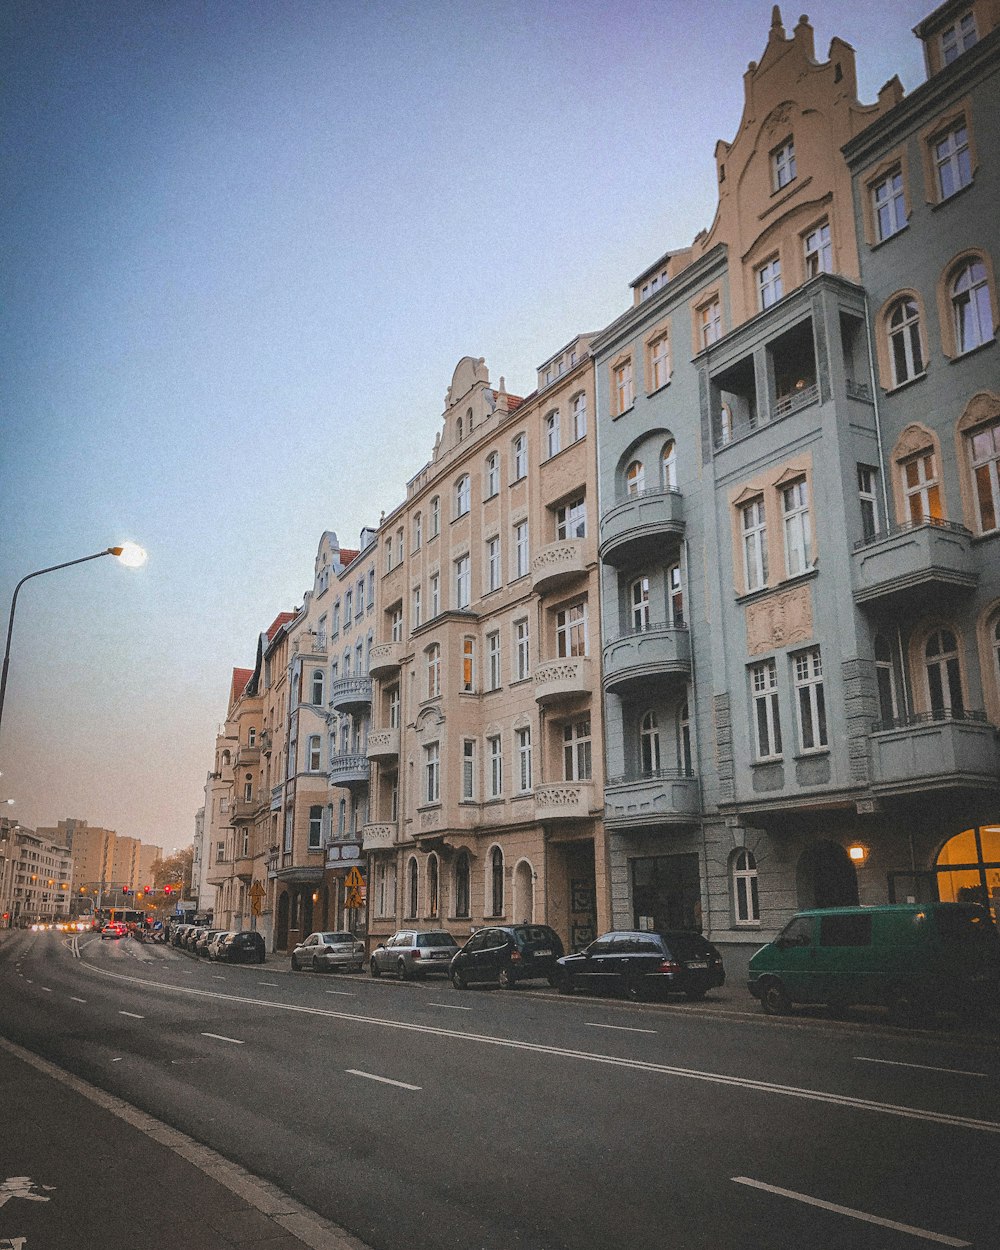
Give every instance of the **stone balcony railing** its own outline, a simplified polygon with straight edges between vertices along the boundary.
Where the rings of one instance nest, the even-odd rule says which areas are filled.
[[[338,712],[351,712],[370,705],[372,696],[372,686],[370,676],[348,676],[339,678],[331,683],[329,703],[331,710]]]
[[[541,784],[535,788],[535,801],[536,819],[541,823],[582,820],[590,819],[594,800],[594,787],[592,783],[566,781]]]
[[[399,755],[400,737],[399,727],[369,730],[367,741],[367,755],[369,760],[375,760],[379,761],[395,759]]]
[[[621,497],[601,516],[599,554],[604,562],[616,566],[634,560],[644,560],[658,554],[662,561],[664,544],[672,538],[677,542],[685,530],[683,497],[676,488],[644,490]]]
[[[592,665],[589,657],[579,656],[575,657],[562,657],[540,663],[533,676],[535,699],[541,706],[592,695],[594,678]]]
[[[619,829],[638,828],[666,825],[692,824],[701,812],[700,788],[697,777],[685,770],[676,768],[651,770],[609,778],[605,786],[605,827]]]
[[[330,784],[349,787],[368,783],[370,775],[370,766],[368,756],[363,754],[352,753],[334,754],[330,760],[328,773]]]
[[[979,575],[971,532],[961,525],[938,518],[892,526],[888,531],[856,544],[853,555],[854,597],[857,602],[863,603],[911,594],[966,592],[976,585]]]
[[[377,644],[372,647],[369,665],[369,673],[371,677],[382,680],[392,677],[398,672],[404,652],[404,645],[402,641],[390,641]]]
[[[397,824],[393,822],[375,822],[364,825],[362,833],[362,847],[365,852],[387,849],[395,845],[397,834]]]
[[[532,590],[539,593],[545,592],[575,580],[585,575],[587,568],[583,539],[566,539],[546,546],[536,553],[531,563]]]

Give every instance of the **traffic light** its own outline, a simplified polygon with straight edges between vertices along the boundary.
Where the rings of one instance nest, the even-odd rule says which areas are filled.
[[[126,896],[130,894],[130,888],[127,886],[122,886],[122,894]]]
[[[164,894],[168,896],[172,894],[173,887],[170,885],[164,885]]]

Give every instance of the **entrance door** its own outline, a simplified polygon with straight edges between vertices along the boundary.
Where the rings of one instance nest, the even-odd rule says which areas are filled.
[[[799,910],[858,905],[859,899],[856,871],[844,847],[829,841],[822,841],[809,846],[800,857],[797,870],[797,901]]]
[[[700,932],[702,928],[699,856],[695,853],[636,859],[632,860],[633,898],[634,921],[636,928],[661,930],[680,929]]]

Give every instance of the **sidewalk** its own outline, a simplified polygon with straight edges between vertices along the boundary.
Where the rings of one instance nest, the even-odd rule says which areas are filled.
[[[140,1245],[147,1250],[366,1250],[361,1244],[277,1189],[179,1132],[0,1037],[0,1250],[98,1250],[102,1247]]]

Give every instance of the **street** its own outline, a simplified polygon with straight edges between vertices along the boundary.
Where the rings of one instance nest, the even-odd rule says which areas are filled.
[[[289,974],[287,965],[229,966],[195,960],[169,947],[20,931],[0,940],[0,1035],[204,1143],[377,1250],[652,1247],[692,1250],[730,1247],[880,1250],[930,1244],[987,1248],[1000,1245],[1000,1051],[983,1037],[893,1030],[869,1020],[844,1023],[813,1017],[783,1019],[689,1003],[644,1004],[557,995],[544,986],[459,993],[443,978],[407,984],[360,975]],[[17,1124],[4,1126],[0,1156],[7,1177],[19,1177]],[[26,1250],[57,1246],[39,1236]]]

